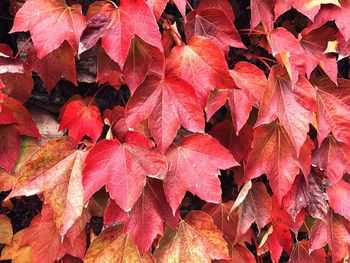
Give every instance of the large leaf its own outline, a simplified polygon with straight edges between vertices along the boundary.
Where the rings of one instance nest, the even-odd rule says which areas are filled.
[[[106,1],[98,2],[90,6],[88,14],[89,20],[86,28],[82,35],[81,42],[79,48],[79,53],[81,53],[95,45],[100,38],[102,38],[102,46],[110,57],[120,65],[121,69],[123,69],[133,37],[138,36],[144,41],[149,44],[156,47],[161,51],[164,51],[161,42],[161,36],[154,16],[150,8],[144,0],[122,0],[120,6],[117,6],[110,2]]]
[[[159,247],[155,251],[154,256],[157,262],[194,262],[199,263],[210,262],[210,259],[228,259],[230,258],[225,240],[223,239],[221,231],[218,230],[210,216],[200,211],[190,211],[184,220],[180,222],[178,228],[175,230],[168,228],[160,241]]]
[[[146,176],[163,179],[167,171],[167,164],[165,158],[155,147],[154,143],[144,136],[135,132],[130,132],[125,134],[123,143],[116,139],[101,141],[91,149],[86,159],[86,165],[83,172],[84,199],[87,200],[105,184],[112,199],[125,211],[130,211],[141,194],[146,181]]]
[[[218,177],[220,173],[220,169],[227,169],[238,164],[226,148],[219,144],[215,139],[208,135],[194,134],[183,138],[177,146],[173,146],[167,151],[166,155],[169,165],[169,170],[164,182],[164,187],[166,196],[169,203],[172,208],[173,212],[175,212],[186,192],[189,191],[206,201],[217,203],[221,201],[221,192],[220,181]]]
[[[234,88],[234,83],[227,66],[224,55],[221,49],[209,39],[201,36],[194,36],[189,40],[188,45],[177,46],[173,48],[171,53],[167,59],[166,64],[166,72],[169,74],[175,75],[183,79],[193,86],[203,108],[205,107],[211,90],[215,88]]]
[[[14,24],[11,32],[27,31],[30,30],[32,39],[38,55],[39,59],[41,59],[48,54],[59,47],[66,39],[76,52],[78,50],[79,41],[82,33],[86,26],[84,17],[82,14],[81,6],[77,4],[70,7],[67,5],[65,0],[28,0],[16,14]]]
[[[147,118],[152,135],[161,151],[165,152],[173,141],[181,124],[191,132],[204,132],[204,115],[200,105],[193,89],[187,82],[175,77],[167,77],[161,81],[155,77],[148,77],[131,98],[128,103],[126,110],[126,121],[129,126],[133,127],[141,121]]]

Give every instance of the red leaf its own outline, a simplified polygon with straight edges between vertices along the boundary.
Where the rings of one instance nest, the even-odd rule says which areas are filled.
[[[308,17],[311,21],[314,21],[314,17],[316,16],[319,11],[321,7],[321,4],[333,4],[339,6],[340,6],[339,1],[337,0],[323,0],[319,1],[307,0],[287,0],[285,1],[277,1],[275,7],[274,11],[275,11],[276,19],[281,15],[293,7],[301,13]]]
[[[235,66],[233,70],[231,70],[231,74],[236,84],[239,89],[221,90],[215,90],[211,93],[206,107],[207,117],[208,120],[219,108],[223,106],[227,99],[230,107],[232,122],[233,120],[233,126],[237,134],[247,121],[251,110],[253,106],[258,107],[260,106],[264,93],[267,87],[267,81],[264,72],[260,69],[252,64],[245,62],[238,62]]]
[[[100,136],[102,132],[103,124],[98,107],[93,104],[93,98],[89,97],[84,99],[80,96],[76,96],[67,103],[63,109],[62,117],[60,125],[59,130],[68,129],[68,134],[72,137],[78,142],[86,135],[90,137],[95,143]]]
[[[266,174],[273,192],[277,197],[278,201],[281,202],[283,197],[289,191],[296,176],[299,172],[299,163],[296,157],[296,153],[284,128],[280,124],[272,123],[271,124],[258,127],[254,132],[253,148],[248,157],[246,169],[246,180],[257,178],[263,174]]]
[[[288,194],[284,197],[283,202],[285,210],[290,214],[294,221],[296,220],[297,216],[301,211],[302,209],[307,207],[307,211],[312,217],[324,220],[326,217],[328,209],[327,200],[327,196],[318,185],[312,175],[310,176],[307,184],[303,176],[298,175],[293,184],[291,189]]]
[[[169,165],[169,170],[164,182],[164,188],[167,199],[174,213],[178,207],[187,190],[206,201],[217,203],[221,201],[221,192],[220,181],[217,176],[221,173],[219,169],[227,169],[239,164],[234,159],[227,149],[220,145],[215,139],[208,135],[194,134],[183,138],[178,146],[173,146],[167,151],[166,155]]]
[[[321,145],[319,149],[314,152],[312,158],[312,162],[319,168],[325,170],[325,175],[329,178],[330,185],[334,185],[342,178],[344,173],[350,170],[350,147],[347,145],[336,140],[333,136],[329,135],[324,141]]]
[[[323,6],[315,17],[314,22],[309,24],[308,29],[306,30],[311,31],[320,27],[329,21],[334,20],[339,30],[344,37],[346,41],[349,40],[350,36],[350,31],[348,25],[349,24],[350,6],[349,2],[345,0],[341,0],[339,1],[341,6],[331,5],[327,5]],[[325,0],[328,2],[332,1],[336,2],[337,1],[331,0]]]
[[[85,198],[86,201],[105,184],[110,195],[123,210],[130,211],[133,206],[141,194],[146,181],[146,176],[163,179],[167,171],[167,166],[165,158],[154,148],[154,144],[147,138],[140,134],[133,132],[125,133],[124,143],[119,142],[117,139],[101,141],[91,149],[86,160],[86,165],[83,172],[83,183]]]
[[[142,85],[138,89],[134,95],[129,101],[126,110],[126,121],[129,127],[133,127],[142,120],[148,118],[149,125],[151,133],[162,152],[165,152],[173,141],[181,124],[187,129],[193,132],[204,132],[204,119],[203,112],[193,89],[191,86],[181,79],[169,76],[162,80],[155,77],[148,77]]]
[[[313,112],[316,108],[316,99],[314,89],[304,76],[299,76],[299,81],[293,85],[288,76],[287,71],[279,66],[274,66],[269,74],[268,87],[265,93],[259,113],[258,120],[256,125],[267,124],[278,118],[281,124],[286,130],[293,146],[298,154],[306,139],[309,128],[309,124],[313,122],[314,118]]]
[[[144,253],[151,247],[154,240],[158,235],[162,236],[164,231],[163,226],[165,221],[173,227],[176,227],[180,217],[178,211],[173,217],[171,209],[166,200],[162,185],[160,181],[148,179],[143,192],[129,214],[125,218],[120,218],[120,209],[113,200],[106,209],[105,219],[105,223],[110,224],[117,221],[124,223],[125,227],[124,232],[130,235],[130,236],[138,247],[140,252]],[[116,219],[114,219],[114,215],[118,215]]]
[[[77,219],[81,216],[83,209],[83,196],[82,175],[82,169],[87,152],[83,151],[77,151],[75,141],[70,137],[63,137],[61,138],[52,140],[47,142],[35,155],[29,163],[25,165],[8,198],[21,195],[28,196],[44,192],[45,202],[50,204],[54,211],[56,224],[61,236],[65,235]]]
[[[235,20],[235,16],[231,3],[227,0],[201,0],[196,10],[201,11],[205,9],[212,9],[212,8],[221,10],[221,11],[225,12],[226,15],[229,20],[234,24]]]
[[[44,86],[46,87],[49,93],[50,93],[60,79],[63,78],[71,82],[76,86],[78,86],[76,76],[75,58],[74,57],[73,51],[67,42],[64,42],[60,47],[49,54],[41,58],[40,60],[37,56],[36,50],[33,46],[29,48],[28,53],[28,61],[30,65],[32,71],[37,72],[40,77],[43,81]]]
[[[253,255],[246,246],[237,244],[232,247],[231,258],[232,259],[228,262],[235,263],[242,263],[240,262],[249,263],[255,263],[256,261]]]
[[[204,36],[209,38],[222,49],[225,53],[228,52],[230,46],[238,48],[246,48],[244,44],[241,41],[239,34],[236,29],[234,25],[231,21],[227,16],[225,12],[219,9],[210,8],[199,10],[197,9],[191,12],[187,16],[187,21],[185,29],[187,39],[190,40],[194,36]]]
[[[324,53],[327,47],[328,41],[334,40],[336,31],[332,28],[328,27],[323,27],[309,33],[301,32],[301,36],[300,43],[304,50],[307,57],[306,62],[306,72],[309,79],[312,72],[316,67],[319,64],[324,71],[334,83],[337,83],[337,79],[338,69],[335,55],[327,54]]]
[[[228,120],[224,121],[216,124],[211,131],[210,134],[214,137],[224,146],[229,150],[237,161],[246,160],[251,149],[252,149],[253,135],[253,131],[252,127],[247,124],[241,129],[237,136],[233,128],[232,122]]]
[[[156,20],[159,20],[165,8],[168,1],[169,0],[147,0],[147,3],[153,11],[154,17],[155,15]]]
[[[232,78],[230,75],[222,50],[210,40],[204,37],[199,36],[195,36],[189,40],[188,45],[178,46],[174,47],[171,53],[167,59],[166,70],[167,73],[178,76],[193,86],[203,108],[205,107],[211,90],[215,88],[234,88],[234,83]]]
[[[96,4],[90,5],[88,15],[90,18],[87,24],[87,28],[83,32],[79,48],[79,54],[94,46],[99,39],[102,38],[102,46],[110,57],[119,64],[122,70],[131,45],[132,40],[136,34],[144,41],[149,44],[156,47],[161,51],[164,51],[161,42],[161,36],[156,21],[152,12],[147,4],[144,0],[121,0],[120,6],[118,7],[110,2],[97,2]],[[117,46],[120,48],[115,48]]]
[[[293,246],[289,262],[292,263],[325,263],[326,261],[326,255],[324,249],[313,250],[310,254],[309,249],[309,241],[305,240],[301,240],[303,241],[297,241]]]
[[[30,30],[32,39],[38,55],[39,59],[41,59],[48,54],[59,47],[66,39],[74,50],[78,52],[78,46],[81,35],[86,26],[84,17],[82,14],[81,6],[77,4],[70,7],[67,5],[65,0],[28,0],[16,14],[13,27],[11,33]]]
[[[156,261],[161,263],[166,262],[210,262],[211,259],[230,259],[228,252],[226,241],[222,237],[222,233],[218,230],[210,216],[200,211],[192,211],[186,215],[185,220],[181,221],[177,230],[175,231],[169,228],[166,230],[164,235],[160,241],[159,245],[154,253],[154,257]]]
[[[310,244],[310,249],[315,250],[319,249],[323,247],[327,244],[329,249],[332,253],[332,262],[338,262],[348,255],[348,247],[350,243],[350,235],[348,229],[347,222],[340,216],[336,214],[331,211],[330,210],[327,216],[326,221],[318,220],[315,222],[311,229]]]
[[[306,73],[306,58],[307,58],[303,49],[299,42],[289,31],[282,27],[278,27],[272,31],[272,33],[268,36],[268,40],[270,44],[272,52],[272,55],[278,59],[280,63],[284,65],[293,84],[294,84],[298,81],[299,75],[302,75]]]
[[[102,47],[99,47],[98,50],[97,63],[96,76],[96,80],[99,84],[103,84],[108,82],[110,85],[117,89],[119,89],[121,85],[125,83],[124,77],[121,72],[119,65],[113,60],[108,56]]]
[[[349,202],[348,202],[350,194],[350,185],[346,182],[343,180],[339,180],[338,183],[331,187],[327,189],[327,194],[329,198],[329,202],[332,209],[337,213],[341,215],[347,219],[348,220],[350,219],[350,215]]]
[[[250,1],[251,15],[251,27],[250,25],[251,30],[257,27],[260,22],[267,28],[268,32],[271,32],[273,27],[273,10],[275,2],[275,0],[252,0]]]
[[[164,58],[164,54],[157,48],[148,44],[138,37],[136,35],[132,40],[128,55],[126,59],[123,71],[126,83],[133,95],[136,89],[145,79],[147,74],[154,75],[159,75],[160,77],[164,75],[164,66],[165,62]]]
[[[339,141],[350,144],[350,130],[347,128],[350,121],[350,108],[349,104],[350,94],[350,80],[338,79],[338,85],[335,85],[332,81],[327,78],[320,78],[315,84],[317,95],[317,121],[318,141],[320,145],[330,132]]]
[[[28,245],[30,245],[33,255],[34,262],[42,263],[53,262],[64,256],[67,253],[80,258],[84,258],[85,249],[86,243],[85,234],[82,228],[75,234],[75,238],[71,240],[67,236],[62,239],[56,226],[54,220],[54,214],[52,209],[49,205],[45,205],[42,210],[40,215],[39,215],[33,219],[29,227],[21,231],[26,231],[26,233],[23,237],[21,244],[22,247]],[[78,236],[81,232],[84,235]]]

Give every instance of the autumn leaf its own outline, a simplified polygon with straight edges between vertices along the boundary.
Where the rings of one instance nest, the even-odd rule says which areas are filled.
[[[217,203],[221,201],[221,194],[220,181],[218,177],[220,173],[220,169],[227,169],[238,165],[228,150],[219,144],[215,139],[208,135],[195,134],[184,137],[177,146],[173,145],[166,153],[166,157],[169,164],[169,170],[164,182],[164,188],[167,199],[174,214],[186,192],[189,191],[206,201]]]
[[[350,158],[349,160],[350,152],[350,148],[348,145],[338,141],[330,134],[323,142],[320,147],[320,148],[315,151],[312,156],[312,161],[314,165],[321,169],[325,169],[325,174],[329,181],[330,185],[334,185],[342,178],[344,173],[350,170]]]
[[[253,148],[248,157],[245,174],[246,180],[254,179],[264,174],[266,174],[273,192],[277,197],[278,201],[281,202],[283,197],[285,196],[290,189],[295,178],[299,171],[299,163],[297,159],[296,152],[284,127],[275,122],[270,124],[261,126],[254,130],[254,135]]]
[[[117,222],[123,222],[125,227],[124,232],[130,236],[137,246],[140,252],[143,253],[150,249],[154,240],[158,235],[162,236],[164,231],[164,222],[173,227],[176,227],[180,217],[178,211],[174,217],[172,211],[166,200],[163,188],[161,181],[149,178],[145,186],[141,195],[129,214],[127,214],[117,206],[114,200],[110,202],[106,210],[105,219],[105,223],[110,224]]]
[[[157,145],[162,152],[166,151],[173,141],[181,124],[190,131],[195,132],[204,132],[204,117],[203,112],[193,89],[190,85],[181,79],[174,77],[168,76],[164,79],[160,80],[155,77],[148,77],[129,100],[126,110],[126,122],[129,127],[133,127],[142,120],[148,118],[149,127],[152,135],[156,141]]]
[[[228,0],[201,0],[198,5],[196,9],[197,11],[201,11],[205,9],[217,9],[223,11],[226,15],[228,19],[232,21],[233,25],[235,21],[235,16],[234,11],[232,6]]]
[[[155,260],[158,262],[167,262],[171,261],[176,262],[208,262],[212,259],[230,259],[228,252],[227,245],[221,233],[214,224],[210,216],[200,211],[190,211],[184,220],[180,222],[176,231],[170,228],[167,229],[164,235],[161,239],[158,247],[154,253]]]
[[[171,53],[167,59],[166,64],[166,73],[170,75],[175,75],[184,80],[194,87],[196,93],[200,101],[201,106],[204,108],[206,104],[211,90],[218,88],[224,89],[233,88],[234,84],[232,77],[230,75],[222,50],[209,39],[201,36],[194,36],[188,41],[188,45],[177,46],[173,48]]]
[[[327,244],[329,249],[332,253],[332,262],[338,262],[347,256],[350,237],[348,230],[348,222],[345,221],[345,219],[331,211],[329,211],[325,221],[320,220],[316,220],[314,224],[311,229],[310,244],[310,249],[315,250],[319,249],[323,247]]]
[[[350,219],[350,211],[348,208],[348,203],[347,201],[350,194],[350,184],[343,180],[339,180],[338,183],[331,187],[327,189],[327,194],[329,198],[330,207],[338,214],[342,215],[342,216],[348,220]]]
[[[137,262],[141,263],[141,258],[136,246],[129,236],[122,233],[123,229],[123,226],[114,226],[106,229],[93,241],[88,250],[85,257],[84,262],[88,263],[99,262]]]
[[[268,30],[266,31],[271,32],[273,27],[273,12],[275,1],[276,0],[270,1],[272,0],[252,0],[250,1],[251,13],[251,24],[250,26],[251,30],[252,30],[258,26],[260,22],[261,22],[264,27]]]
[[[75,58],[74,57],[73,51],[66,40],[60,47],[49,54],[40,59],[37,56],[36,50],[33,46],[29,48],[28,53],[28,61],[30,65],[32,71],[38,73],[49,93],[50,93],[60,79],[63,78],[71,82],[76,86],[78,86],[76,76]]]
[[[123,143],[116,139],[108,140],[102,140],[91,149],[85,161],[86,164],[83,173],[84,198],[85,202],[104,185],[112,198],[122,209],[128,212],[134,205],[141,194],[146,181],[146,176],[163,179],[167,171],[167,165],[165,157],[156,149],[154,143],[143,135],[135,132],[129,132],[125,134]]]
[[[55,216],[55,221],[61,235],[64,235],[77,219],[81,216],[83,208],[82,167],[87,154],[87,151],[76,151],[76,145],[74,141],[71,137],[64,137],[49,141],[36,153],[34,158],[30,162],[26,164],[12,190],[8,198],[24,195],[28,196],[43,192],[45,197],[45,203],[50,204],[53,209]]]
[[[75,139],[76,142],[78,142],[86,135],[90,137],[95,143],[100,136],[102,132],[103,124],[99,109],[94,102],[94,98],[88,97],[84,99],[79,95],[74,97],[67,103],[63,109],[59,130],[68,129],[68,134]]]
[[[147,0],[147,3],[153,11],[154,17],[155,15],[156,20],[159,20],[165,8],[168,1],[169,0]]]
[[[316,127],[318,134],[318,141],[320,145],[327,136],[331,132],[335,139],[350,144],[350,133],[348,130],[348,124],[350,120],[350,107],[348,101],[350,94],[350,81],[345,79],[338,79],[338,85],[334,84],[329,78],[319,78],[314,84],[317,94],[317,123]]]
[[[303,241],[297,241],[293,246],[291,253],[289,262],[294,263],[321,263],[321,262],[325,263],[326,261],[326,255],[324,250],[323,249],[319,249],[315,250],[310,253],[309,248],[309,241],[305,240],[301,240]]]
[[[60,47],[64,40],[67,40],[74,50],[77,52],[80,38],[82,33],[86,26],[85,19],[82,13],[81,5],[76,4],[69,7],[64,0],[28,0],[16,14],[13,27],[10,33],[30,30],[31,36],[39,59],[41,59],[54,50]]]
[[[226,53],[228,50],[229,46],[240,48],[246,48],[244,44],[242,43],[238,32],[231,20],[227,17],[225,12],[219,9],[213,8],[209,8],[205,9],[198,9],[191,12],[187,15],[187,21],[185,29],[186,36],[189,41],[193,36],[204,36],[210,38],[216,44]]]
[[[102,46],[110,57],[123,69],[131,44],[133,37],[136,35],[146,42],[162,51],[161,36],[154,16],[150,8],[144,0],[122,0],[120,6],[117,6],[108,1],[98,2],[90,6],[88,14],[89,19],[87,23],[87,27],[82,35],[79,47],[79,53],[81,53],[95,45],[100,38],[102,38]],[[117,45],[119,48],[115,48]]]
[[[308,17],[311,21],[318,20],[315,18],[315,14],[316,16],[320,10],[321,6],[321,4],[332,4],[340,7],[340,4],[338,0],[320,0],[316,1],[312,0],[287,0],[285,1],[276,1],[275,7],[274,9],[276,17],[276,19],[281,15],[293,7],[301,13]]]
[[[298,154],[306,139],[309,128],[309,124],[313,123],[314,117],[313,113],[316,109],[316,97],[313,87],[304,76],[300,76],[298,82],[293,85],[287,74],[286,70],[278,66],[274,66],[270,73],[268,81],[268,87],[264,95],[260,109],[256,126],[263,124],[267,124],[278,118],[279,122],[283,125],[287,132],[294,148]]]
[[[299,75],[302,75],[306,73],[306,63],[307,57],[301,45],[297,39],[289,31],[282,27],[278,27],[272,31],[272,33],[268,35],[268,40],[272,51],[272,55],[276,57],[281,64],[285,66],[292,83],[294,84],[298,81]]]

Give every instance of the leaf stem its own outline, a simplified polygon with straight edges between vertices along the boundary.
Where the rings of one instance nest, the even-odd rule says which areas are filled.
[[[276,63],[277,63],[276,61],[265,58],[263,58],[252,53],[247,53],[247,55],[251,56],[251,57],[256,59],[263,63],[270,71],[271,69],[271,67],[264,59],[272,61]]]
[[[117,10],[119,8],[118,5],[111,0],[109,0],[106,2],[112,4]]]
[[[185,45],[185,44],[182,39],[180,34],[175,30],[174,30],[172,26],[168,21],[161,17],[161,19],[169,28],[180,40],[183,45]]]
[[[20,54],[28,44],[31,40],[33,38],[29,37],[18,51],[14,58],[18,58],[18,57]]]
[[[102,85],[95,93],[88,105],[89,108],[97,95],[104,87],[104,85]]]
[[[192,12],[194,10],[192,6],[191,5],[188,0],[186,0],[186,2]]]

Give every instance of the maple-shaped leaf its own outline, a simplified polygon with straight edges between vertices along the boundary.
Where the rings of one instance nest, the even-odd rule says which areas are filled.
[[[257,27],[260,22],[261,22],[268,32],[271,32],[273,27],[273,10],[275,2],[275,0],[251,0],[250,2],[251,16],[251,27],[250,25],[251,30]]]
[[[340,7],[340,4],[338,0],[320,0],[316,1],[312,0],[288,0],[284,1],[276,1],[275,8],[274,7],[275,17],[276,15],[275,20],[276,19],[281,15],[293,7],[301,13],[308,17],[311,21],[314,21],[315,15],[317,15],[321,7],[321,4],[332,4]]]
[[[156,20],[159,20],[165,8],[167,3],[168,3],[168,0],[147,0],[147,3],[153,11],[154,17],[155,15]]]
[[[324,220],[328,212],[327,197],[326,193],[322,190],[316,182],[314,176],[310,176],[307,184],[305,179],[302,175],[298,175],[295,180],[288,194],[283,198],[283,204],[285,209],[295,221],[297,216],[301,211],[302,209],[307,208],[307,211],[312,217]]]
[[[312,163],[316,165],[319,169],[324,169],[326,175],[329,181],[330,185],[334,185],[342,178],[344,173],[350,171],[350,147],[346,144],[338,141],[330,134],[323,142],[320,147],[320,148],[315,151],[312,156]]]
[[[141,194],[146,181],[146,176],[163,179],[167,171],[167,163],[165,158],[155,147],[153,142],[143,135],[135,132],[129,132],[125,134],[123,143],[116,139],[101,141],[91,149],[86,160],[86,165],[83,172],[83,183],[85,196],[84,199],[87,200],[104,185],[112,198],[124,211],[130,211],[133,206]]]
[[[244,200],[239,208],[240,220],[238,226],[238,237],[239,237],[246,233],[250,228],[252,223],[256,223],[259,229],[261,229],[266,226],[269,221],[272,210],[272,202],[271,198],[267,192],[264,184],[259,182],[254,182],[252,186]]]
[[[110,224],[114,222],[123,222],[125,227],[123,231],[129,235],[138,247],[140,252],[143,253],[150,249],[154,240],[158,235],[162,236],[164,231],[164,222],[165,220],[169,226],[176,227],[180,217],[178,211],[174,217],[172,211],[166,200],[166,199],[161,181],[153,179],[148,179],[145,187],[141,195],[129,214],[127,214],[117,206],[115,202],[111,201],[106,209],[105,219],[105,223]]]
[[[156,20],[150,8],[144,0],[121,0],[120,7],[108,1],[103,1],[90,5],[88,14],[89,20],[86,28],[82,35],[78,53],[81,53],[95,45],[100,38],[102,38],[102,46],[110,57],[120,65],[121,69],[123,69],[131,44],[132,40],[136,35],[149,44],[157,48],[162,52],[163,48],[161,42],[161,37]]]
[[[292,81],[289,79],[287,71],[283,68],[277,65],[271,69],[268,81],[268,86],[265,92],[256,125],[267,124],[278,118],[281,124],[286,130],[293,146],[298,154],[306,139],[309,128],[309,124],[313,122],[314,118],[313,111],[316,111],[316,95],[313,87],[304,76],[300,76],[298,81],[293,85]]]
[[[299,75],[302,75],[306,73],[306,58],[305,52],[300,43],[288,30],[282,27],[278,27],[272,31],[272,33],[268,35],[268,40],[272,51],[272,55],[276,57],[280,63],[284,65],[293,84],[294,84],[298,81]]]
[[[350,243],[350,235],[348,231],[348,222],[341,216],[336,214],[330,210],[326,218],[326,221],[320,220],[316,220],[311,229],[310,242],[310,250],[316,250],[321,248],[328,244],[328,248],[332,253],[332,263],[340,262],[343,258],[347,256],[348,252],[348,248]]]
[[[0,244],[10,244],[13,236],[13,231],[11,221],[6,215],[0,214]]]
[[[350,195],[350,184],[345,181],[341,179],[338,183],[334,185],[327,189],[327,194],[329,198],[330,207],[337,213],[341,215],[348,220],[350,219],[350,211],[349,206],[347,201]]]
[[[216,139],[231,152],[235,159],[238,161],[246,160],[251,149],[252,149],[253,135],[253,129],[250,125],[246,124],[240,131],[238,135],[236,134],[231,121],[227,120],[216,124],[212,129],[210,133]]]
[[[230,46],[238,48],[246,48],[241,40],[238,32],[231,20],[227,16],[225,12],[219,9],[213,8],[208,8],[206,9],[197,9],[191,12],[187,16],[187,22],[185,26],[185,31],[187,39],[190,40],[194,36],[204,36],[210,38],[215,43],[226,53],[228,52]]]
[[[64,238],[61,237],[55,223],[53,209],[48,205],[44,205],[40,214],[33,219],[29,227],[24,229],[25,233],[20,242],[20,247],[30,246],[33,257],[33,262],[43,263],[52,262],[59,259],[65,255],[66,253],[79,258],[84,258],[86,239],[84,229],[79,227],[74,227],[74,231],[68,232]]]
[[[8,198],[24,195],[29,196],[43,192],[45,197],[45,202],[50,204],[54,211],[55,217],[55,221],[61,235],[64,235],[73,224],[77,218],[81,216],[83,208],[83,197],[82,174],[82,168],[88,151],[76,151],[76,142],[70,137],[63,137],[49,141],[36,153],[34,158],[30,162],[26,164],[12,190]]]
[[[225,104],[227,99],[230,109],[233,126],[237,134],[248,120],[250,112],[253,106],[258,108],[262,101],[264,93],[267,87],[267,80],[263,71],[254,65],[247,62],[238,62],[230,73],[234,80],[236,85],[240,89],[215,90],[211,93],[206,107],[207,121],[221,107]]]
[[[129,235],[123,234],[123,225],[118,225],[120,226],[116,226],[104,229],[102,233],[93,241],[88,250],[83,261],[87,263],[102,262],[119,262],[123,263],[130,262],[141,263],[141,259],[140,254],[136,246],[132,240]]]
[[[168,76],[164,79],[160,80],[156,77],[148,77],[137,90],[135,94],[131,98],[128,103],[126,110],[125,119],[128,126],[133,127],[142,120],[148,118],[149,127],[152,135],[161,151],[165,152],[173,141],[181,125],[193,132],[204,132],[204,115],[200,105],[193,89],[187,82],[174,76]]]
[[[220,48],[208,38],[200,36],[194,36],[188,41],[188,45],[177,46],[173,48],[171,53],[167,59],[166,64],[166,73],[177,76],[181,78],[193,86],[203,108],[205,107],[211,90],[215,88],[227,89],[234,87],[234,82],[229,72],[227,64],[225,60],[224,54]]]
[[[290,256],[290,258],[289,262],[292,263],[325,263],[326,261],[326,255],[324,249],[319,249],[315,250],[310,253],[309,248],[310,245],[308,240],[301,240],[301,241],[297,241],[293,246]]]
[[[32,45],[28,51],[28,61],[30,65],[32,71],[36,72],[42,80],[44,85],[50,93],[60,79],[63,78],[71,82],[76,86],[78,86],[76,76],[75,60],[74,56],[73,51],[66,40],[60,47],[49,54],[39,59],[37,55],[36,49]]]
[[[266,174],[273,192],[277,197],[278,201],[281,202],[283,197],[289,191],[296,176],[299,172],[299,163],[297,159],[296,152],[288,135],[284,127],[274,121],[273,123],[267,125],[263,125],[254,130],[254,135],[253,148],[248,157],[245,175],[247,180],[256,178],[264,174]]]
[[[205,213],[200,211],[192,211],[187,214],[185,219],[179,223],[177,230],[167,228],[164,235],[161,239],[158,248],[155,250],[154,255],[156,262],[196,262],[200,263],[208,262],[212,259],[230,259],[226,242],[223,238],[221,231],[217,229],[211,217]]]
[[[219,142],[209,135],[199,134],[185,136],[177,146],[173,146],[167,151],[166,155],[169,165],[169,170],[164,182],[164,188],[167,199],[174,212],[174,214],[186,192],[189,191],[207,202],[212,202],[217,203],[221,201],[221,192],[220,181],[218,177],[220,173],[220,169],[227,169],[239,165],[227,149],[222,146]]]
[[[350,95],[350,81],[345,79],[338,79],[338,85],[334,84],[329,78],[319,78],[314,84],[317,94],[317,112],[316,116],[317,124],[316,128],[318,133],[318,141],[320,145],[327,136],[331,132],[336,140],[350,144],[350,132],[348,128],[348,124],[350,120],[350,107],[349,103]]]
[[[334,5],[327,5],[323,6],[315,17],[313,22],[308,25],[308,31],[311,31],[315,29],[320,27],[329,21],[333,21],[334,20],[339,30],[345,39],[346,41],[350,39],[350,31],[348,25],[349,21],[350,7],[350,3],[346,0],[339,0],[340,4],[340,6]],[[333,0],[323,0],[326,1],[335,1]]]
[[[2,110],[0,114],[0,167],[4,168],[9,171],[13,170],[14,167],[17,161],[20,150],[20,135],[26,135],[30,137],[41,137],[32,118],[30,114],[26,108],[19,102],[11,98],[4,95],[4,101],[2,105]],[[9,120],[13,120],[9,122]]]
[[[65,105],[61,114],[62,116],[59,129],[60,130],[68,129],[68,134],[75,139],[76,142],[78,142],[86,135],[90,137],[95,143],[102,133],[103,123],[99,110],[95,103],[93,98],[89,97],[83,99],[80,95],[74,97]]]
[[[335,29],[328,27],[323,27],[312,31],[309,33],[304,33],[305,31],[301,32],[300,37],[300,43],[304,50],[307,57],[306,64],[306,73],[309,78],[312,72],[318,64],[334,83],[337,83],[337,77],[338,71],[336,59],[336,55],[326,54],[324,52],[327,47],[328,41],[334,40],[336,31]]]
[[[74,50],[78,52],[78,46],[81,35],[86,26],[85,18],[82,14],[82,9],[80,5],[76,4],[69,7],[64,0],[28,0],[16,14],[13,27],[11,33],[30,30],[31,36],[39,58],[39,60],[59,47],[66,39]]]
[[[125,80],[123,75],[118,64],[107,55],[105,51],[102,47],[99,47],[98,50],[97,60],[96,77],[96,81],[100,84],[108,83],[115,88],[118,89],[125,83]]]
[[[136,36],[132,40],[128,55],[125,62],[123,70],[124,77],[127,84],[132,94],[134,93],[136,89],[145,79],[147,74],[163,76],[164,72],[165,63],[164,54],[156,47],[152,46]]]

